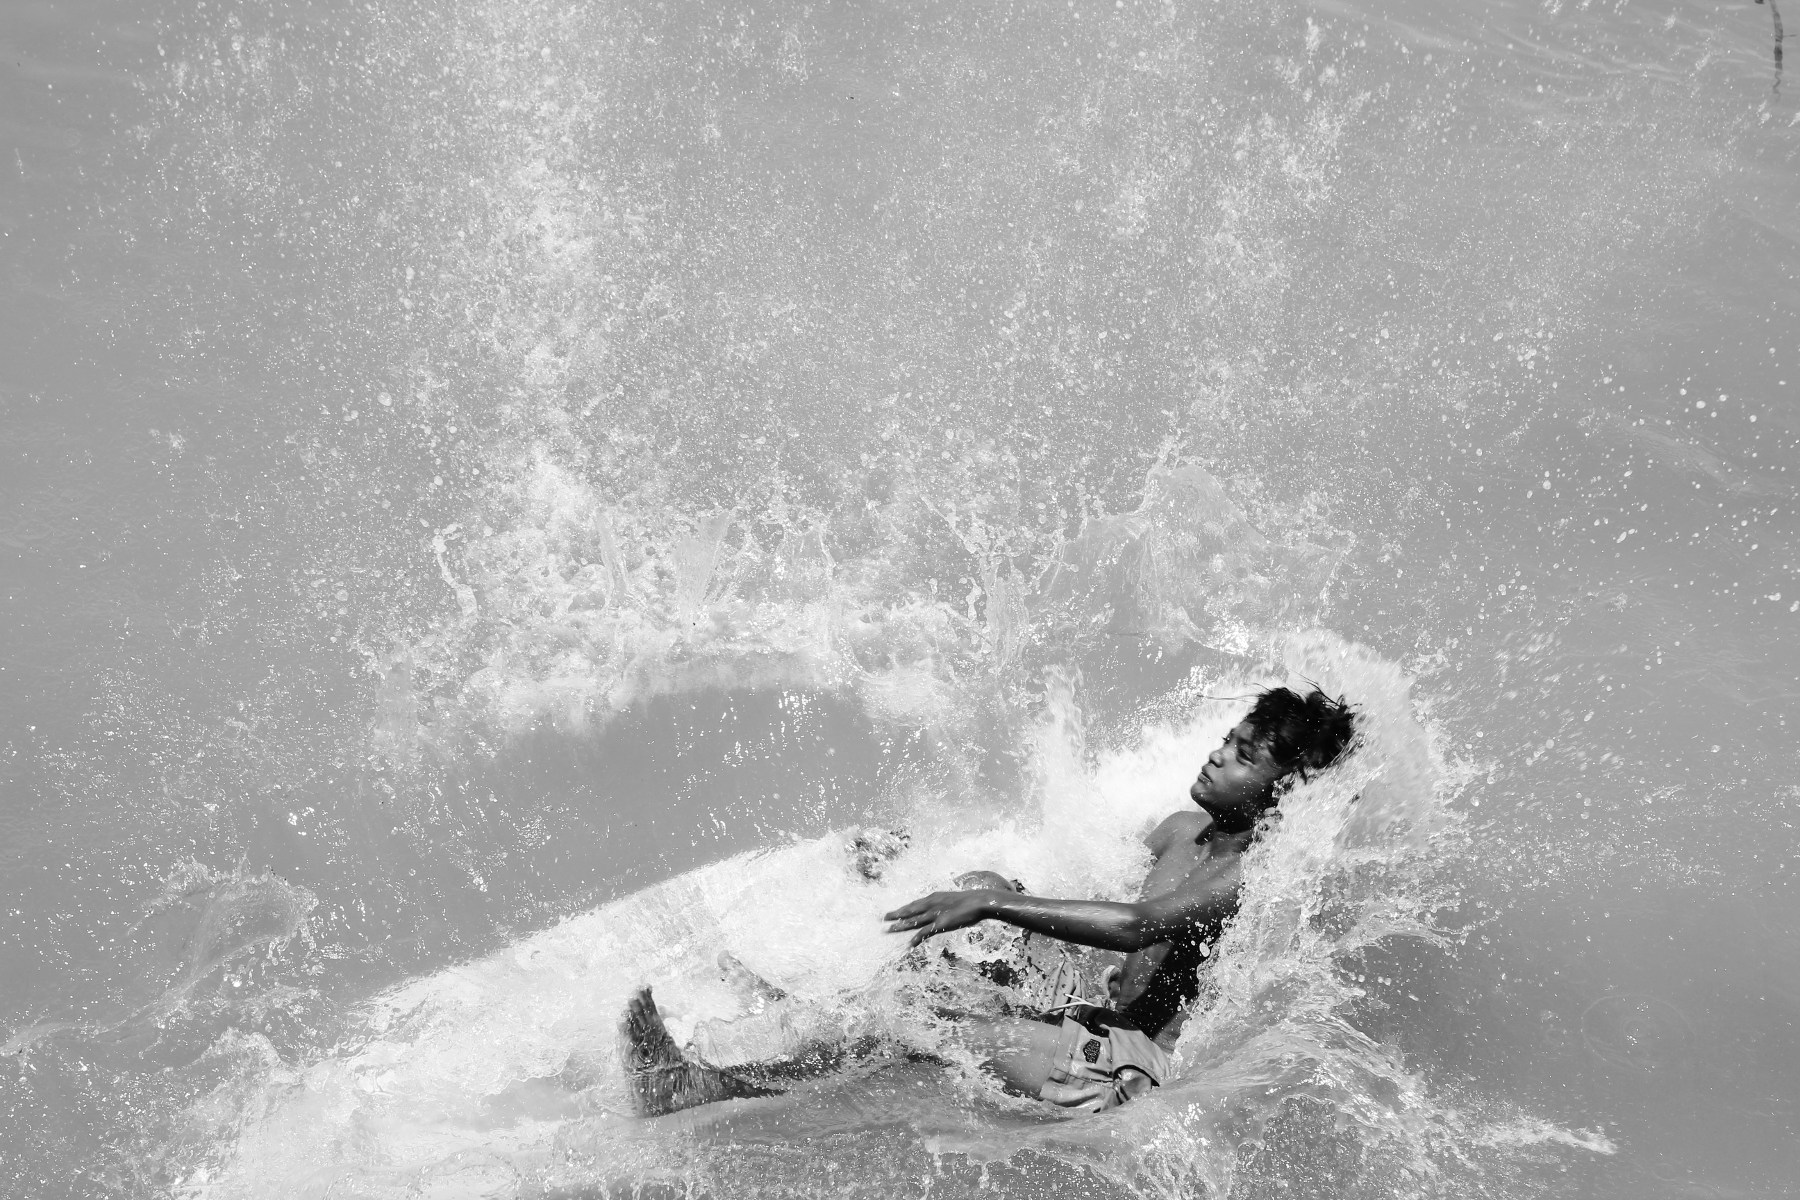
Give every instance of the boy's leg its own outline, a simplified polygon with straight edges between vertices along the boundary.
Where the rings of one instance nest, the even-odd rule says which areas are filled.
[[[660,1115],[719,1100],[777,1094],[782,1089],[764,1083],[790,1082],[834,1070],[860,1047],[819,1042],[777,1061],[743,1064],[725,1070],[684,1056],[667,1031],[648,988],[641,989],[629,1000],[621,1026],[621,1056],[636,1107],[642,1116]],[[1021,1018],[968,1018],[958,1035],[964,1046],[1011,1091],[1038,1098],[1065,1048],[1066,1032],[1058,1025]]]
[[[648,987],[643,987],[630,997],[619,1027],[621,1061],[634,1104],[641,1116],[655,1116],[724,1099],[773,1094],[767,1090],[724,1070],[685,1057],[668,1032]]]
[[[647,986],[632,994],[620,1023],[620,1056],[634,1103],[641,1116],[659,1115],[724,1099],[775,1095],[797,1081],[833,1072],[848,1060],[871,1056],[880,1050],[880,1040],[869,1036],[853,1037],[833,1022],[797,1016],[792,1007],[779,1002],[756,1016],[718,1024],[728,1028],[739,1026],[736,1038],[716,1036],[704,1039],[711,1047],[702,1049],[709,1057],[725,1051],[724,1067],[684,1054],[668,1031]],[[702,1032],[718,1032],[703,1025]]]
[[[1067,1036],[1061,1026],[1024,1018],[969,1019],[960,1035],[963,1043],[981,1062],[983,1069],[1000,1079],[1008,1089],[1033,1098],[1039,1097],[1064,1047]]]

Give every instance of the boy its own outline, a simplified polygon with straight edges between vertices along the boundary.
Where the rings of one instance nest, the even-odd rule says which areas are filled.
[[[1335,762],[1351,743],[1355,714],[1341,699],[1277,688],[1267,690],[1212,754],[1189,791],[1197,809],[1170,814],[1146,839],[1155,859],[1135,904],[1031,897],[1003,885],[933,893],[887,914],[890,932],[913,932],[912,947],[938,934],[993,919],[1063,941],[1127,954],[1109,988],[1115,1009],[1075,1004],[1035,1019],[1020,1017],[970,1019],[962,1025],[964,1043],[1009,1089],[1065,1107],[1093,1111],[1111,1108],[1162,1083],[1187,1005],[1198,994],[1197,966],[1238,906],[1242,857],[1289,780],[1305,778]],[[771,1094],[742,1068],[727,1071],[684,1058],[665,1029],[647,987],[631,998],[621,1025],[625,1066],[638,1110],[650,1116],[729,1097]],[[840,1056],[826,1051],[808,1060],[819,1070],[831,1067]]]

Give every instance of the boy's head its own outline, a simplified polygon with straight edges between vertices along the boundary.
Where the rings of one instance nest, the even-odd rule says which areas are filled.
[[[1350,744],[1354,733],[1354,711],[1341,699],[1332,699],[1316,688],[1303,695],[1283,686],[1264,691],[1242,721],[1227,734],[1221,746],[1213,752],[1190,790],[1191,797],[1226,833],[1249,829],[1277,800],[1278,784],[1291,777],[1304,778],[1334,762]]]

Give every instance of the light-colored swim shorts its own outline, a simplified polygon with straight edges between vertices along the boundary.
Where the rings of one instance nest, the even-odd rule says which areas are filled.
[[[1038,1097],[1057,1106],[1087,1111],[1107,1110],[1159,1086],[1169,1073],[1170,1056],[1147,1035],[1118,1013],[1086,1005],[1075,1005],[1061,1013],[1061,1037],[1048,1079]]]

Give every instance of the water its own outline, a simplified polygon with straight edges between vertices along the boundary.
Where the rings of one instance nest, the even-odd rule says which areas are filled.
[[[537,3],[122,4],[96,0],[0,12],[4,627],[1,1189],[18,1196],[820,1194],[1749,1197],[1791,1194],[1800,1066],[1795,767],[1797,236],[1794,81],[1778,77],[1767,4],[1416,5],[580,6]],[[951,1071],[913,1066],[817,1085],[784,1104],[641,1125],[621,1116],[606,1046],[618,996],[650,967],[639,947],[516,980],[491,965],[561,928],[626,939],[588,912],[726,855],[856,826],[907,827],[925,851],[993,862],[1046,890],[1126,895],[1137,823],[1163,807],[1251,686],[1304,675],[1342,687],[1372,715],[1365,751],[1302,795],[1261,855],[1171,1087],[1106,1119],[1060,1122]],[[493,1023],[381,1029],[391,997],[441,994],[480,979]],[[417,1072],[382,1101],[353,1093],[376,1056],[408,1052]],[[576,1088],[531,1084],[577,1065]]]

